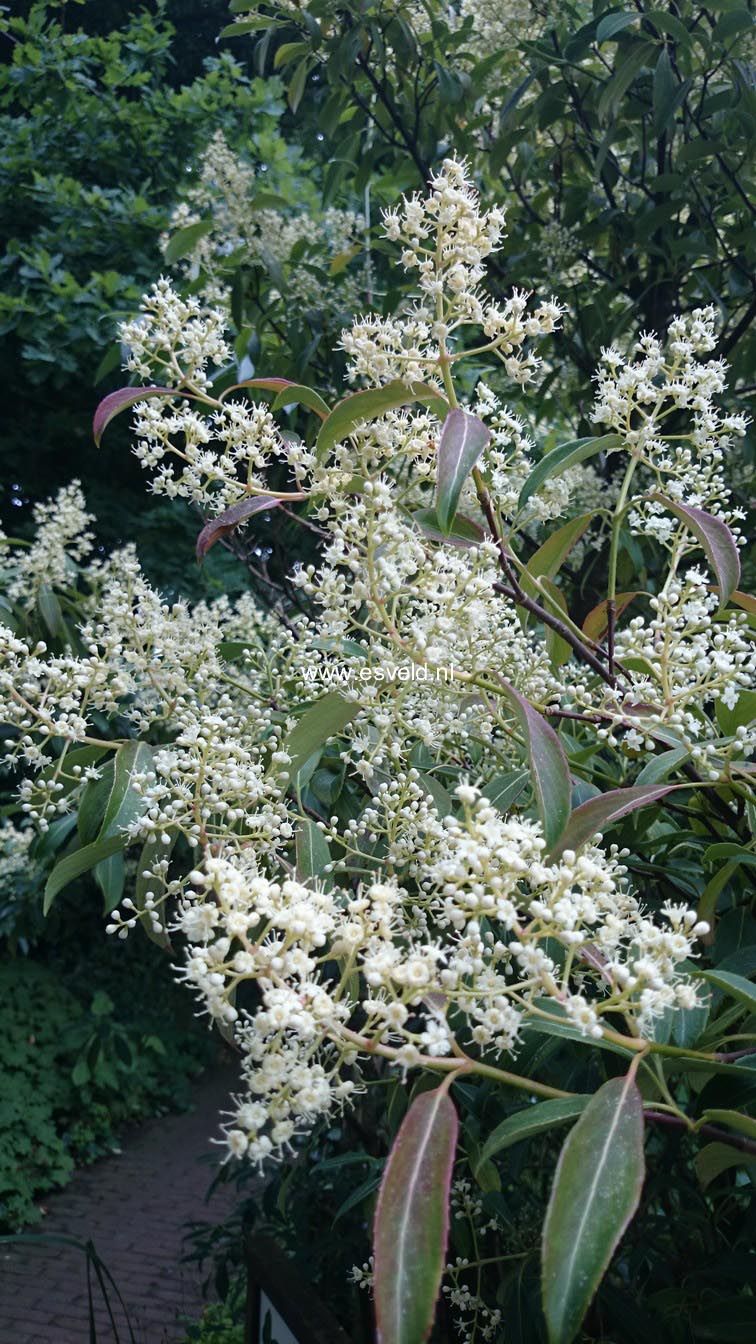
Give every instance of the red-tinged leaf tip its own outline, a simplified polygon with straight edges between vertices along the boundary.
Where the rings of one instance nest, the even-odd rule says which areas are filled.
[[[105,429],[112,419],[122,411],[142,400],[157,396],[169,397],[177,394],[175,389],[154,386],[128,387],[115,390],[102,399],[95,412],[93,419],[93,433],[95,444],[99,447]]]
[[[653,492],[647,498],[661,505],[672,513],[693,532],[705,553],[717,580],[722,599],[722,606],[726,605],[737,588],[741,573],[740,557],[732,532],[722,519],[696,507],[681,504],[658,492]]]
[[[243,522],[256,513],[277,507],[282,501],[278,496],[265,494],[246,498],[224,510],[221,514],[207,522],[197,538],[196,547],[197,558],[201,561],[213,545],[223,537],[231,533]],[[305,498],[303,494],[295,497]]]
[[[375,1289],[377,1344],[423,1344],[431,1329],[442,1276],[449,1229],[449,1198],[458,1133],[458,1115],[445,1087],[419,1095],[410,1108],[397,1135],[383,1175],[374,1221]]]
[[[552,862],[558,860],[567,849],[577,851],[601,829],[624,816],[665,796],[674,786],[649,784],[613,790],[589,799],[577,807],[571,814],[564,829],[548,856]]]

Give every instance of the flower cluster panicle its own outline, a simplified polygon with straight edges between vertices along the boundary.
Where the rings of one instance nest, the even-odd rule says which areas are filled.
[[[219,309],[204,307],[197,296],[184,297],[178,294],[168,279],[161,277],[143,299],[140,308],[140,316],[121,324],[119,332],[122,343],[127,349],[125,368],[145,379],[164,378],[169,386],[204,390],[210,383],[209,370],[219,368],[231,361],[232,351],[223,337],[228,318]]]
[[[745,415],[721,411],[715,399],[726,390],[726,363],[708,357],[716,347],[716,309],[707,307],[671,321],[665,342],[651,333],[640,337],[629,360],[615,347],[604,349],[596,377],[597,396],[592,419],[619,434],[624,449],[628,449],[663,487],[664,493],[677,502],[699,508],[720,516],[738,537],[738,521],[744,517],[743,511],[733,506],[724,477],[724,463],[736,440],[743,437],[749,424]],[[634,530],[669,546],[679,542],[679,523],[658,501],[639,501],[629,517]]]
[[[502,303],[491,302],[480,289],[490,257],[498,249],[504,232],[504,213],[498,206],[483,212],[467,163],[450,157],[432,179],[430,194],[405,198],[401,208],[384,212],[384,233],[389,240],[402,243],[401,262],[405,269],[417,276],[418,302],[404,317],[384,318],[370,315],[356,319],[351,328],[342,333],[341,343],[349,358],[348,377],[379,385],[396,378],[412,381],[438,381],[442,360],[462,358],[465,350],[450,350],[467,326],[481,328],[486,342],[482,348],[493,352],[501,360],[509,378],[523,385],[531,381],[541,364],[534,352],[521,350],[526,341],[555,332],[564,310],[554,298],[528,311],[528,295],[516,290]]]
[[[95,520],[88,511],[80,482],[75,480],[59,491],[55,497],[34,506],[33,516],[36,532],[32,545],[21,553],[15,552],[9,544],[3,545],[0,532],[0,576],[7,599],[31,611],[44,584],[51,587],[66,586],[76,571],[76,566],[90,554],[94,545],[94,536],[91,527]]]

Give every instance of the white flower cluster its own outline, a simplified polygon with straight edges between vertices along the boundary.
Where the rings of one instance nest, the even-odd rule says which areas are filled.
[[[463,357],[463,348],[450,355],[449,347],[469,325],[482,329],[486,341],[482,349],[496,353],[510,378],[523,385],[531,381],[540,364],[533,351],[522,352],[525,341],[554,332],[564,311],[554,298],[528,312],[528,295],[516,291],[500,305],[488,299],[478,288],[486,273],[486,262],[498,248],[504,233],[504,212],[497,207],[483,212],[466,162],[446,158],[439,173],[432,178],[430,195],[405,198],[401,209],[384,212],[384,234],[389,240],[403,243],[401,263],[406,271],[416,272],[420,301],[405,317],[383,318],[372,315],[357,319],[342,335],[342,345],[349,358],[348,377],[379,385],[396,378],[412,381],[437,381],[442,360]]]
[[[204,390],[210,382],[208,370],[220,368],[231,359],[231,351],[223,336],[227,319],[221,310],[203,307],[197,296],[180,297],[166,278],[160,278],[144,298],[140,308],[140,316],[121,325],[119,337],[128,350],[125,368],[147,380],[160,379],[168,381],[168,385],[193,390]]]
[[[360,301],[360,279],[350,274],[327,280],[313,272],[313,265],[327,270],[330,262],[359,251],[364,223],[357,214],[333,207],[318,211],[313,203],[294,214],[264,203],[270,192],[267,182],[258,177],[253,166],[232,151],[222,131],[216,131],[201,157],[197,178],[171,216],[171,230],[160,239],[165,252],[177,230],[205,221],[211,226],[194,243],[181,265],[190,280],[202,279],[201,298],[228,310],[230,306],[230,262],[285,269],[286,303],[299,310],[314,309],[330,317],[352,311]]]
[[[418,833],[418,812],[410,808],[398,814],[414,850],[419,893],[413,897],[395,876],[361,884],[355,893],[293,879],[273,880],[262,874],[254,850],[215,856],[209,847],[191,878],[196,888],[181,900],[176,926],[190,944],[184,975],[214,1019],[232,1025],[244,1053],[247,1089],[225,1131],[230,1152],[260,1160],[279,1151],[316,1118],[343,1104],[360,1084],[360,1060],[379,1053],[403,1069],[454,1058],[460,1047],[496,1056],[513,1049],[531,1013],[571,1023],[587,1037],[600,1037],[605,1012],[629,1012],[646,1031],[668,1007],[696,1005],[696,992],[679,968],[693,953],[693,940],[709,928],[682,906],[665,906],[663,925],[649,919],[623,884],[619,860],[594,846],[551,863],[543,858],[544,842],[537,824],[503,816],[469,784],[455,790],[463,815],[440,818],[431,803],[426,833]],[[237,1007],[240,986],[249,979],[258,986],[258,1009]],[[355,971],[367,989],[355,999]]]
[[[0,531],[0,577],[6,598],[12,602],[18,602],[29,611],[34,605],[42,585],[54,586],[71,578],[77,564],[91,552],[94,542],[91,526],[95,519],[87,510],[80,482],[74,481],[61,490],[55,498],[35,505],[33,511],[36,534],[34,542],[19,555],[5,541]]]
[[[722,467],[736,439],[744,437],[748,422],[745,415],[721,412],[714,399],[726,390],[726,366],[723,360],[698,358],[712,353],[716,346],[716,309],[708,307],[671,321],[666,344],[654,335],[643,335],[634,348],[635,360],[628,360],[614,347],[602,350],[602,362],[597,375],[597,398],[592,417],[599,424],[618,432],[627,448],[662,486],[665,493],[675,501],[719,515],[737,535],[737,521],[745,515],[732,506]],[[680,525],[658,502],[638,503],[630,518],[635,529],[665,544],[676,541]]]

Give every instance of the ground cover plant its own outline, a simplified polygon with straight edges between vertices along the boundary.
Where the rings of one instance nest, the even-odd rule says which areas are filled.
[[[473,8],[270,5],[250,16],[245,3],[228,36],[255,42],[259,66],[296,64],[287,99],[294,117],[313,78],[317,126],[349,126],[371,152],[357,169],[347,148],[299,216],[286,198],[261,197],[250,161],[214,132],[162,242],[167,266],[119,331],[129,380],[96,408],[93,432],[104,456],[122,416],[151,493],[195,510],[197,561],[226,547],[249,586],[214,598],[165,600],[139,565],[139,532],[109,555],[96,548],[84,481],[36,507],[36,535],[23,547],[4,537],[0,715],[18,803],[5,835],[10,861],[42,833],[46,915],[70,883],[91,871],[104,896],[107,934],[122,940],[140,931],[175,959],[178,977],[241,1057],[243,1084],[221,1126],[228,1171],[244,1194],[251,1174],[268,1175],[228,1229],[197,1233],[236,1287],[244,1223],[276,1231],[359,1341],[645,1339],[744,1339],[753,1330],[754,1014],[753,832],[756,658],[747,517],[749,293],[735,278],[747,254],[739,140],[751,115],[742,11],[569,11],[573,28],[536,10],[521,53],[534,64],[503,103],[493,75],[510,57]],[[547,96],[552,61],[585,115],[576,122],[602,161],[575,175],[571,208],[590,213],[566,287],[551,264],[524,281],[531,254],[508,215],[528,203],[534,248],[564,123]],[[709,139],[707,117],[717,120],[728,210],[692,154],[709,215],[685,213],[673,152]],[[648,254],[631,238],[613,270],[623,207],[641,228],[649,128],[656,133]],[[524,185],[507,118],[523,105],[533,142]],[[617,216],[596,205],[597,186],[624,199]],[[353,204],[335,208],[329,194],[347,181]],[[610,269],[594,319],[590,284]]]

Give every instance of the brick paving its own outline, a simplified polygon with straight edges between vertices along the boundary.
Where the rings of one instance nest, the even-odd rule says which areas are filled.
[[[219,1115],[236,1083],[233,1068],[222,1067],[198,1082],[193,1112],[148,1121],[123,1139],[123,1151],[77,1172],[66,1189],[45,1199],[48,1214],[33,1232],[93,1241],[96,1251],[113,1276],[126,1307],[137,1344],[177,1344],[185,1335],[176,1318],[180,1315],[199,1316],[202,1307],[201,1276],[195,1264],[181,1264],[185,1226],[189,1221],[221,1221],[233,1204],[233,1187],[220,1187],[206,1204],[205,1200],[219,1156],[209,1139],[218,1133]],[[0,1247],[0,1344],[90,1344],[85,1256],[73,1247],[28,1244]],[[98,1344],[112,1344],[116,1338],[95,1278],[93,1287]],[[117,1299],[111,1302],[120,1340],[126,1344],[130,1338]]]

